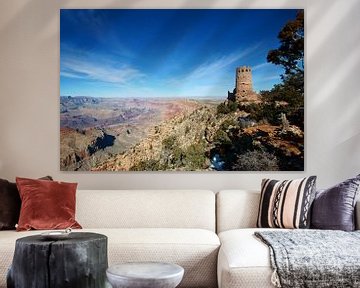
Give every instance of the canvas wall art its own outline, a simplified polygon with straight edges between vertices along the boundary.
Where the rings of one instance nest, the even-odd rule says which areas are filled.
[[[304,10],[291,9],[61,9],[60,14],[60,170],[65,171],[304,171]]]

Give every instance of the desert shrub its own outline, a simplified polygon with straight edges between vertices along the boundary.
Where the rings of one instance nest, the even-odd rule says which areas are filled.
[[[278,163],[276,156],[272,154],[265,151],[259,150],[255,150],[253,151],[249,151],[245,153],[238,156],[236,161],[233,166],[233,170],[244,171],[275,171],[279,170]]]
[[[204,146],[200,143],[190,145],[186,150],[185,153],[185,159],[187,168],[191,170],[203,169],[206,161],[205,151],[204,150]]]
[[[235,112],[238,108],[238,103],[233,101],[229,100],[227,104],[228,108],[230,112]]]
[[[304,130],[304,109],[302,108],[300,108],[287,114],[287,117],[290,123],[290,124],[298,126],[303,132]]]
[[[232,143],[232,142],[230,138],[226,132],[221,129],[218,129],[213,139],[214,143],[217,145],[231,145]]]
[[[251,103],[249,104],[240,104],[239,107],[240,110],[244,111],[253,115],[261,114],[262,110],[262,105],[260,104],[255,103]]]
[[[238,108],[238,104],[236,102],[229,100],[228,102],[224,102],[219,104],[217,107],[217,114],[227,114],[231,112],[235,112]]]
[[[217,114],[228,114],[230,111],[229,107],[224,103],[220,103],[217,107]]]
[[[180,148],[176,146],[176,147],[173,148],[171,152],[171,157],[169,157],[170,163],[177,167],[178,167],[182,165],[186,156],[184,151]]]
[[[234,119],[226,119],[225,122],[224,120],[220,126],[220,129],[224,131],[225,131],[231,128],[238,128],[238,122]]]
[[[251,118],[257,121],[259,121],[266,118],[266,117],[264,114],[264,104],[260,104],[253,103],[249,104],[245,104],[247,105],[242,104],[239,108],[244,111],[248,113],[249,113]]]
[[[216,132],[213,138],[214,144],[218,146],[226,145],[224,146],[226,146],[234,144],[232,143],[232,139],[240,127],[238,122],[234,119],[226,119],[226,120],[222,122],[219,128]]]
[[[141,161],[136,164],[128,169],[131,171],[154,171],[163,170],[160,168],[162,168],[159,162],[153,159],[146,161]]]
[[[162,141],[162,144],[164,149],[168,149],[168,150],[172,149],[175,144],[176,140],[176,136],[172,135],[174,136],[170,136],[166,138]]]
[[[278,125],[282,122],[281,121],[280,115],[285,111],[279,107],[276,107],[276,105],[272,103],[271,104],[267,104],[263,105],[263,108],[262,119],[266,119],[269,123],[274,125]]]
[[[278,106],[274,105],[276,104],[272,102],[270,103],[257,104],[253,103],[249,104],[240,106],[240,109],[250,114],[251,118],[252,118],[258,122],[261,121],[266,121],[271,124],[275,125],[279,125],[281,122],[280,117],[281,113],[287,113],[286,107]]]
[[[281,122],[280,117],[281,113],[285,113],[287,114],[286,108],[283,106],[276,106],[274,102],[265,102],[267,103],[257,104],[253,103],[244,105],[244,104],[240,105],[240,109],[248,113],[249,113],[251,118],[258,122],[261,121],[266,121],[274,125],[279,125]]]

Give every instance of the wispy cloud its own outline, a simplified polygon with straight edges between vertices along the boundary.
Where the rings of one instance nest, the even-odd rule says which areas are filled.
[[[260,70],[263,69],[270,68],[273,64],[266,62],[262,62],[264,63],[261,63],[252,67],[252,71]]]
[[[76,59],[66,59],[61,62],[61,76],[80,79],[100,81],[103,82],[121,84],[125,84],[133,80],[139,79],[144,77],[145,75],[138,70],[128,65],[112,65],[108,63],[101,63]]]
[[[61,71],[60,74],[61,76],[71,78],[81,79],[84,78],[84,77],[74,73],[70,72]]]
[[[226,87],[230,88],[234,80],[234,74],[229,74],[230,70],[235,74],[235,68],[240,65],[242,61],[259,47],[260,44],[223,56],[213,57],[192,68],[193,70],[186,74],[176,78],[172,77],[167,81],[166,85],[173,87],[176,87],[177,94],[196,96],[213,95],[211,96],[226,94]]]
[[[215,75],[219,75],[219,73],[223,73],[224,69],[225,69],[237,62],[241,59],[245,57],[255,50],[259,46],[257,45],[246,49],[240,52],[231,54],[226,56],[222,56],[211,60],[213,61],[207,61],[201,64],[185,77],[185,80],[189,81],[190,80],[196,80],[202,78],[209,78]]]
[[[280,75],[276,74],[272,75],[271,75],[259,78],[258,80],[257,78],[257,82],[266,82],[274,80],[279,80],[281,79]]]
[[[275,80],[280,80],[281,78],[281,76],[279,75],[274,75],[272,76],[264,77],[264,81]]]
[[[228,56],[224,56],[210,62],[208,61],[202,64],[189,74],[188,73],[187,78],[196,79],[212,76],[227,67],[241,58],[239,55],[230,55]]]

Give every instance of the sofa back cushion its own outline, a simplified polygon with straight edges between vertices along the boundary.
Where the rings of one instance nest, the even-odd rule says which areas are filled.
[[[216,194],[216,210],[217,233],[233,229],[250,228],[256,228],[257,219],[260,199],[260,191],[239,190],[222,190]],[[360,230],[360,199],[357,199],[355,210],[355,220],[356,230]]]
[[[224,231],[233,229],[246,228],[255,228],[256,226],[258,210],[259,209],[260,193],[259,191],[237,190],[223,190],[218,192],[216,196],[217,205],[217,233]]]
[[[207,190],[77,190],[76,218],[84,228],[195,228],[204,229],[215,231],[215,196],[214,192]]]

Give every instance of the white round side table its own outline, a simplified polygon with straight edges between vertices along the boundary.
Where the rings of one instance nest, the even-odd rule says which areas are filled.
[[[184,270],[181,266],[175,264],[158,262],[135,262],[131,263],[127,263],[119,264],[109,267],[106,272],[108,280],[114,288],[174,288],[178,286],[183,278]]]

